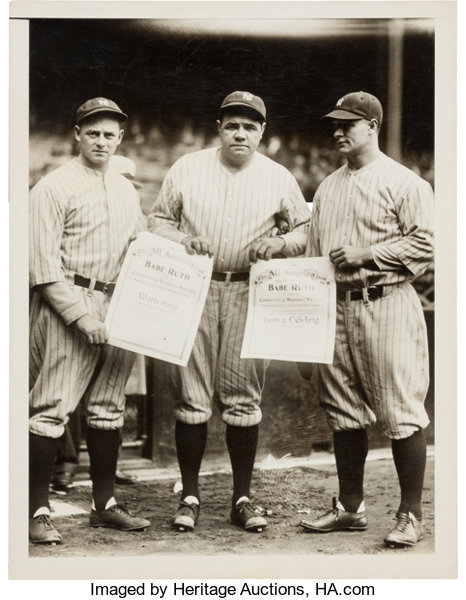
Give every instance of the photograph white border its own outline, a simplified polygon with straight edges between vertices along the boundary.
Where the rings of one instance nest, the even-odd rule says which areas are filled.
[[[91,579],[218,578],[275,578],[279,572],[281,579],[322,578],[390,578],[453,578],[456,574],[457,507],[456,502],[457,471],[456,406],[456,187],[456,5],[452,2],[109,2],[38,2],[11,2],[10,10],[10,241],[11,276],[10,281],[10,453],[10,461],[14,459],[14,469],[10,469],[10,577],[14,579]],[[28,340],[27,222],[28,170],[28,47],[27,18],[125,18],[195,18],[204,16],[207,3],[211,18],[250,18],[267,14],[267,18],[293,17],[358,18],[396,18],[422,17],[435,19],[436,35],[436,119],[435,123],[436,217],[436,308],[435,398],[443,408],[436,413],[436,505],[435,514],[436,546],[434,554],[410,555],[319,556],[313,553],[296,556],[226,556],[198,557],[179,555],[167,556],[70,559],[55,558],[47,559],[27,557],[27,476],[27,378],[25,374]]]

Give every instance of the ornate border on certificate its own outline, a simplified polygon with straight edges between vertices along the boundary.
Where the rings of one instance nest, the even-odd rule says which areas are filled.
[[[112,298],[105,322],[109,335],[110,344],[148,356],[176,364],[186,366],[190,355],[204,306],[210,283],[213,261],[211,257],[198,255],[189,255],[183,245],[171,241],[152,233],[142,232],[130,246],[124,261]]]
[[[251,267],[248,313],[241,358],[260,358],[300,362],[331,363],[333,359],[336,313],[336,295],[334,269],[328,258],[319,257],[315,258],[277,259],[267,261],[260,261]]]

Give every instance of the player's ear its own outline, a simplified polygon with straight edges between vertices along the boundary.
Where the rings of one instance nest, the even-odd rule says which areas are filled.
[[[261,126],[261,138],[265,130],[266,124],[266,122],[264,121]]]
[[[216,122],[218,131],[220,130],[221,126],[221,121],[217,119]]]
[[[120,144],[123,138],[124,134],[124,130],[122,129],[120,129],[119,135],[117,143],[118,146]]]
[[[379,125],[377,120],[376,119],[372,119],[369,123],[370,130],[375,133],[377,133],[379,128]]]
[[[80,127],[77,125],[75,125],[74,130],[74,134],[75,138],[79,143],[80,139]]]

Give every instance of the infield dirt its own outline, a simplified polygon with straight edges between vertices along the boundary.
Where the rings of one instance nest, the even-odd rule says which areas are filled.
[[[365,481],[366,503],[369,526],[366,532],[343,532],[324,534],[305,533],[298,524],[301,519],[313,517],[331,508],[332,496],[337,494],[337,482],[334,464],[311,466],[307,464],[283,468],[260,468],[255,470],[252,491],[254,501],[269,511],[268,526],[261,534],[247,533],[229,522],[231,479],[230,472],[212,472],[201,477],[201,513],[195,532],[181,533],[172,530],[171,520],[178,503],[179,493],[174,491],[178,476],[175,469],[172,475],[117,488],[117,500],[127,506],[133,513],[149,519],[152,525],[147,531],[127,533],[108,529],[91,529],[88,524],[88,513],[91,501],[91,494],[89,485],[76,485],[65,499],[52,498],[57,512],[53,517],[55,525],[63,535],[64,543],[53,547],[29,544],[29,557],[117,557],[184,553],[200,555],[235,554],[296,554],[301,555],[328,554],[429,553],[434,552],[434,460],[430,455],[427,462],[423,501],[425,536],[415,548],[394,550],[386,548],[382,542],[386,534],[393,526],[399,495],[396,473],[392,460],[388,457],[367,462]],[[85,512],[58,517],[69,504]]]

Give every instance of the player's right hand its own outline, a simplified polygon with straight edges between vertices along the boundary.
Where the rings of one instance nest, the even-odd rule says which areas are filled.
[[[87,314],[85,314],[74,322],[74,324],[78,330],[82,333],[88,342],[93,345],[98,345],[106,343],[108,339],[108,335],[104,323],[94,318]]]
[[[211,250],[209,242],[200,236],[188,236],[181,241],[184,246],[189,254],[207,254],[210,256],[214,255]]]

